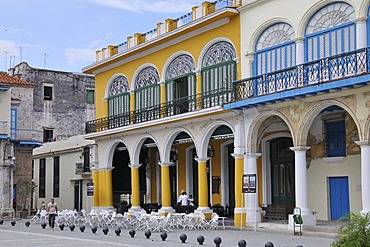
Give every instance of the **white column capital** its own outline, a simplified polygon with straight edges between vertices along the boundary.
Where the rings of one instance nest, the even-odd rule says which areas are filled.
[[[161,86],[165,86],[165,81],[160,81],[159,84]]]
[[[159,162],[158,165],[162,167],[165,167],[170,166],[174,163],[170,162]]]
[[[290,147],[291,150],[295,152],[304,152],[308,151],[311,147],[305,146],[298,146],[294,147]]]
[[[209,157],[205,158],[201,157],[195,157],[197,158],[193,158],[198,162],[207,162],[210,158]]]
[[[353,22],[358,23],[366,23],[366,22],[368,18],[367,16],[363,16],[361,17],[360,17],[353,19]]]
[[[235,158],[244,158],[244,153],[232,153],[231,156],[233,156]]]
[[[133,165],[129,164],[128,166],[132,169],[136,169],[140,168],[142,164],[131,164]]]
[[[194,72],[196,75],[200,75],[201,73],[201,69],[195,69]]]
[[[262,155],[261,153],[256,153],[248,152],[247,154],[246,152],[246,157],[249,158],[255,158],[256,159]]]
[[[304,41],[304,37],[300,36],[301,37],[297,37],[292,40],[296,43],[303,43]]]
[[[94,167],[90,169],[92,172],[107,171],[113,170],[113,167],[111,167],[97,168]]]
[[[364,147],[369,146],[370,146],[370,140],[365,140],[363,141],[355,141],[355,143],[361,147],[366,146]]]

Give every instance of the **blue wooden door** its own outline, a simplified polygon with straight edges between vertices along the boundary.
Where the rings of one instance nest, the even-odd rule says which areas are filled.
[[[331,216],[331,220],[336,220],[342,217],[342,216],[346,216],[349,212],[349,196],[348,181],[348,177],[330,177],[329,179],[330,193],[330,202]]]

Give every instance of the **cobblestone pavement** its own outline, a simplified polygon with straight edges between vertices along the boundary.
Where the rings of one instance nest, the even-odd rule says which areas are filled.
[[[144,231],[137,231],[134,238],[130,237],[127,229],[123,229],[120,236],[116,236],[114,229],[110,228],[107,236],[103,233],[102,228],[98,228],[97,234],[93,234],[90,227],[86,227],[85,232],[81,232],[77,226],[73,232],[67,227],[62,231],[58,228],[52,229],[47,226],[44,230],[39,224],[31,224],[28,228],[25,225],[26,220],[17,220],[15,226],[11,225],[10,221],[5,221],[3,225],[0,225],[0,247],[13,246],[66,246],[91,247],[104,246],[108,247],[113,246],[125,246],[129,247],[154,246],[168,247],[179,246],[199,246],[197,239],[198,235],[202,235],[206,238],[203,246],[216,246],[213,241],[216,236],[221,237],[222,241],[221,246],[227,247],[238,246],[239,239],[244,239],[247,243],[247,247],[264,247],[266,242],[271,241],[275,247],[281,246],[285,247],[301,245],[304,247],[322,247],[329,246],[334,240],[334,235],[304,233],[303,236],[294,236],[292,232],[273,230],[259,230],[255,231],[252,229],[244,230],[228,229],[224,230],[192,231],[175,230],[170,232],[166,241],[162,241],[158,232],[153,232],[149,240],[145,238]],[[181,243],[180,236],[184,232],[187,236],[186,243]]]

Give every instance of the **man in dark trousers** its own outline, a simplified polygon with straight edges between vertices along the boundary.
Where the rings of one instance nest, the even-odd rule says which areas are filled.
[[[49,220],[49,226],[52,228],[54,228],[55,218],[57,214],[57,203],[55,203],[53,198],[52,198],[50,203],[48,205],[47,210],[48,208]]]

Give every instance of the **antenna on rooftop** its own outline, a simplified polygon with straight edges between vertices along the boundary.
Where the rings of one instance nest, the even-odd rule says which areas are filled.
[[[23,62],[22,61],[22,47],[19,47],[20,51],[20,56],[19,63]]]
[[[48,56],[46,52],[44,52],[44,70],[46,68],[46,64],[47,56]]]
[[[10,52],[4,51],[3,51],[5,54],[5,71],[7,71],[7,57],[9,53]]]

